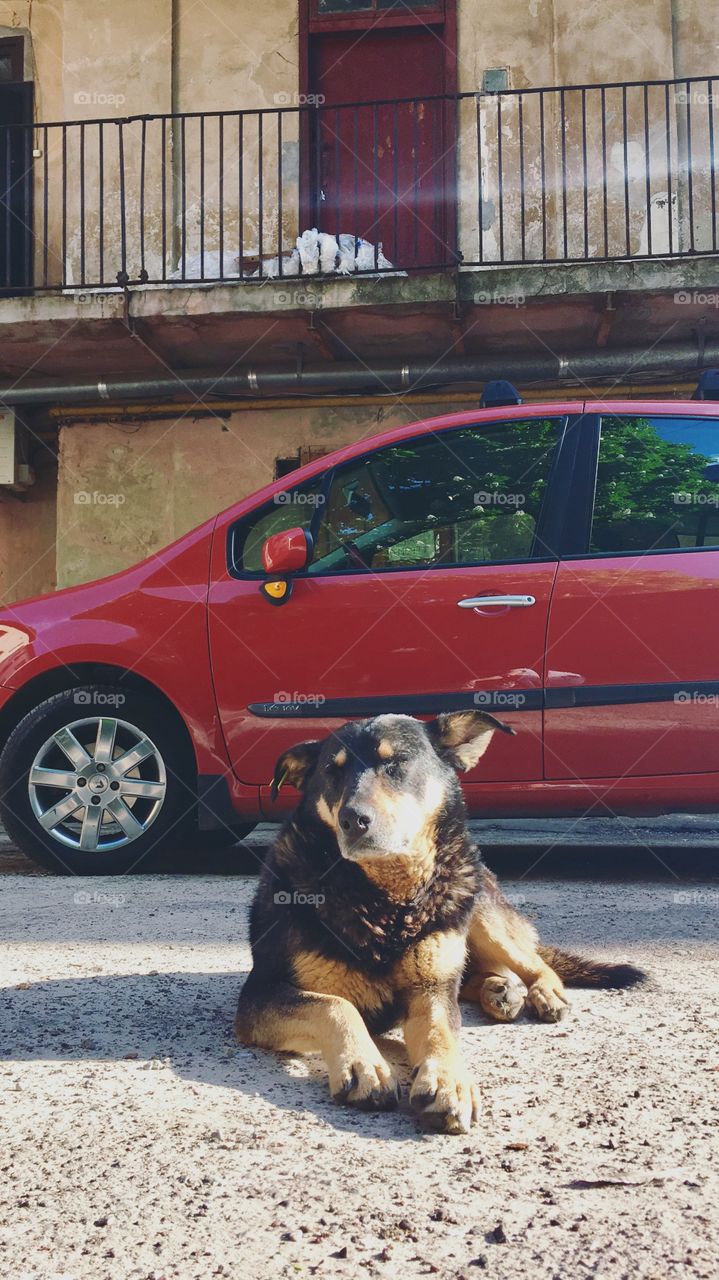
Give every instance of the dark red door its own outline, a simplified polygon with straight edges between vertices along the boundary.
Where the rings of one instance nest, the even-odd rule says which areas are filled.
[[[313,34],[310,45],[310,87],[321,103],[314,119],[312,163],[317,225],[322,230],[359,236],[376,245],[381,242],[385,257],[401,268],[433,267],[454,261],[456,244],[453,228],[454,104],[441,98],[447,91],[447,61],[441,26],[416,25]]]

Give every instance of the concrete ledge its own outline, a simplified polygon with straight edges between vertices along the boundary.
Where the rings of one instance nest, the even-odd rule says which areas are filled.
[[[458,295],[461,302],[475,303],[479,294],[490,302],[497,297],[521,294],[525,298],[580,295],[611,292],[719,291],[719,255],[692,258],[565,264],[471,267],[398,276],[338,277],[292,277],[261,282],[181,283],[129,286],[132,314],[136,317],[238,314],[264,314],[280,311],[304,312],[453,302]],[[126,300],[121,289],[77,290],[0,299],[0,325],[45,322],[75,322],[123,320]]]

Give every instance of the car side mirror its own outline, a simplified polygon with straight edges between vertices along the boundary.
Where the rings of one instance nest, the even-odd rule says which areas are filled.
[[[264,595],[274,604],[285,603],[291,593],[291,583],[287,581],[288,576],[304,569],[309,563],[313,549],[312,538],[308,531],[298,527],[276,533],[266,539],[262,547],[262,563],[267,579],[262,585],[261,589]]]
[[[300,571],[306,567],[309,561],[312,547],[311,536],[303,529],[298,527],[276,533],[266,539],[262,548],[262,562],[264,570],[270,576],[284,575]]]

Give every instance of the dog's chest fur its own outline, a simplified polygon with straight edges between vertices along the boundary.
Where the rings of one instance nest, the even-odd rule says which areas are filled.
[[[429,877],[416,886],[411,896],[399,900],[367,876],[360,867],[341,858],[335,848],[318,847],[314,831],[306,831],[292,823],[282,834],[274,851],[272,871],[297,905],[292,908],[293,932],[299,946],[372,975],[373,979],[390,971],[410,948],[433,932],[466,929],[478,888],[478,856],[466,836],[463,824],[454,824],[444,832],[438,832],[437,853]]]

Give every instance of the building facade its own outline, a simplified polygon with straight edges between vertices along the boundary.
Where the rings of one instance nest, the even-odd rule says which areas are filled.
[[[486,6],[474,0],[231,0],[129,0],[122,6],[103,0],[0,4],[0,397],[5,407],[0,433],[0,598],[5,602],[112,572],[152,553],[200,521],[306,459],[389,425],[476,402],[485,379],[509,374],[531,397],[564,395],[568,386],[627,394],[661,383],[667,395],[687,389],[699,367],[719,358],[716,149],[719,144],[719,95],[712,11],[705,0],[634,0],[615,8],[553,0]]]

